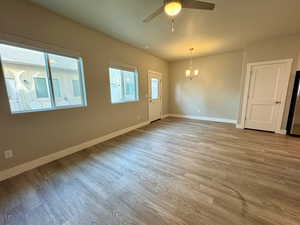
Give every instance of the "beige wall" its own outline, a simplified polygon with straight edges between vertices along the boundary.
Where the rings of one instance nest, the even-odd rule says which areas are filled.
[[[296,72],[296,70],[300,70],[300,34],[275,38],[250,44],[243,51],[199,58],[195,59],[195,63],[201,72],[200,77],[192,81],[186,80],[184,76],[184,71],[188,66],[187,60],[173,62],[169,64],[169,72],[170,76],[169,83],[170,88],[169,113],[196,116],[201,116],[222,118],[229,119],[237,119],[240,123],[242,99],[244,88],[244,81],[246,73],[246,67],[248,63],[284,59],[292,59],[294,60],[285,109],[283,122],[281,128],[285,131],[287,122],[290,105],[290,101]]]
[[[243,86],[246,73],[246,70],[245,70],[247,63],[275,60],[284,59],[292,59],[294,60],[291,77],[289,85],[287,100],[285,108],[284,118],[283,120],[281,129],[286,129],[291,97],[296,71],[296,70],[300,70],[300,60],[299,56],[300,50],[300,35],[291,35],[293,36],[280,37],[272,39],[251,44],[245,48],[245,58],[243,66],[242,87],[242,92],[244,87]],[[239,122],[240,120],[240,113],[239,115]]]
[[[193,62],[194,67],[199,69],[200,73],[200,76],[192,80],[185,79],[185,70],[189,65],[189,60],[176,61],[169,64],[169,72],[170,76],[169,83],[170,91],[169,96],[169,113],[202,117],[210,117],[233,120],[237,120],[238,114],[240,95],[240,82],[242,71],[243,51],[238,51],[211,56],[195,58]]]
[[[147,120],[148,106],[146,97],[147,89],[147,71],[151,70],[163,73],[164,91],[164,114],[168,111],[167,96],[168,92],[167,87],[168,63],[162,60],[98,32],[91,30],[40,7],[18,0],[3,0],[0,6],[0,33],[7,33],[17,36],[24,37],[25,43],[27,39],[40,41],[48,45],[62,47],[68,50],[80,53],[83,58],[87,93],[88,107],[82,108],[14,115],[10,115],[8,101],[5,93],[3,77],[1,73],[0,80],[0,170],[14,166],[92,139],[99,137],[116,130],[128,127]],[[108,75],[108,65],[113,62],[138,66],[140,90],[140,101],[135,103],[111,104],[110,97]],[[3,150],[13,149],[15,155],[12,160],[3,160]]]

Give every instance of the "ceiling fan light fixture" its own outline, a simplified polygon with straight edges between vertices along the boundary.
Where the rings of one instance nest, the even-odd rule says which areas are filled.
[[[173,17],[174,16],[178,15],[182,9],[182,5],[180,1],[171,1],[167,3],[166,4],[164,8],[166,14]]]

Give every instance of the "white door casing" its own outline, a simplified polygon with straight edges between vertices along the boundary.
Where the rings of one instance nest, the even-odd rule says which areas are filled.
[[[159,73],[151,71],[149,71],[148,74],[148,95],[149,121],[151,122],[162,118],[162,75]]]
[[[287,60],[282,60],[265,62],[253,63],[248,64],[247,69],[247,73],[245,83],[244,97],[243,102],[241,124],[241,128],[248,128],[269,131],[273,131],[281,134],[281,128],[286,100],[289,81],[290,80],[291,68],[293,60],[291,58]]]

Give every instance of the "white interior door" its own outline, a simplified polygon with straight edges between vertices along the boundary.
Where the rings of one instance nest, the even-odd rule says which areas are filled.
[[[280,63],[270,63],[254,65],[250,66],[250,77],[249,84],[247,105],[245,121],[245,128],[258,129],[258,130],[273,131],[280,129],[283,114],[286,95],[289,79],[290,67],[291,63],[285,62]]]
[[[154,121],[160,119],[161,119],[162,113],[162,78],[160,74],[158,73],[153,72],[149,72],[148,76],[149,98],[149,119],[150,121]]]

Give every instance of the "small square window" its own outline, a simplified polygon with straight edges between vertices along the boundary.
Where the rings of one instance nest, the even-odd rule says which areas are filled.
[[[138,101],[138,85],[137,72],[135,69],[127,68],[110,67],[109,70],[110,82],[111,98],[111,102],[114,103],[120,103],[125,102]]]

